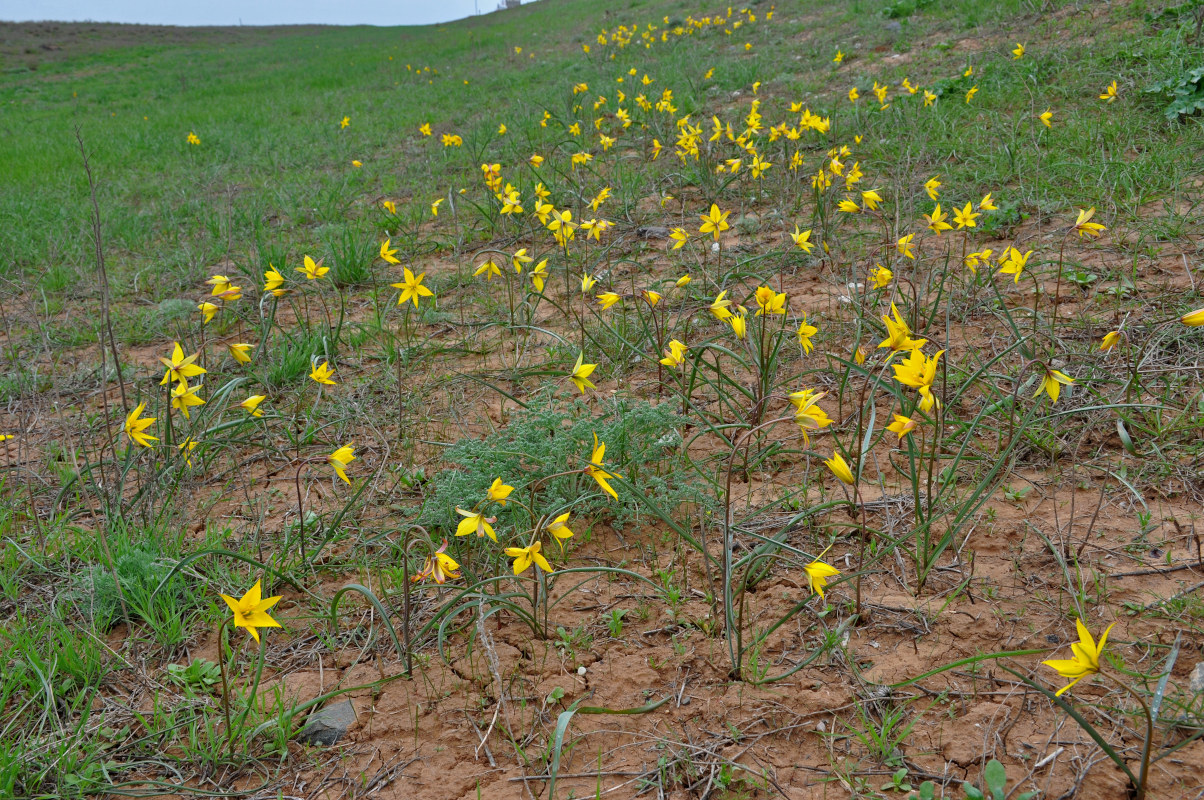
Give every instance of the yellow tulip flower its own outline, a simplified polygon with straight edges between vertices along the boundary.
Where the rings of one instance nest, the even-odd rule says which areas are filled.
[[[346,467],[355,459],[353,442],[341,447],[326,457],[327,462],[334,470],[337,475],[346,483],[350,484],[350,481],[345,472]]]
[[[126,418],[124,429],[127,435],[131,440],[144,447],[153,447],[152,442],[159,441],[157,437],[146,434],[146,429],[155,422],[157,418],[141,417],[146,405],[143,401]]]
[[[541,543],[537,540],[525,548],[510,547],[505,549],[505,555],[515,559],[513,566],[515,576],[519,575],[526,571],[533,563],[546,572],[550,573],[553,571],[549,563],[541,553]]]
[[[850,486],[855,483],[855,478],[848,464],[838,452],[834,452],[833,457],[824,461],[832,473],[842,482]]]
[[[1043,664],[1050,667],[1063,677],[1072,680],[1069,684],[1057,691],[1054,696],[1061,696],[1082,679],[1100,671],[1100,657],[1106,645],[1108,636],[1114,624],[1107,627],[1097,644],[1086,627],[1080,619],[1076,619],[1076,626],[1080,641],[1071,644],[1073,658],[1044,660]]]
[[[220,595],[233,613],[234,626],[246,628],[250,632],[256,642],[260,641],[258,628],[281,627],[267,612],[282,598],[278,596],[261,599],[261,582],[257,581],[253,588],[237,600],[225,594]]]

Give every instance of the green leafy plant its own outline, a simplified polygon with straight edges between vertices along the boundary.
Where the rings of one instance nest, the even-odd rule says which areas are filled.
[[[176,664],[169,664],[166,669],[169,680],[178,685],[198,691],[207,691],[221,682],[220,667],[215,663],[203,658],[193,659],[188,665]]]
[[[983,773],[983,780],[986,790],[984,791],[967,782],[962,784],[963,793],[966,800],[1007,800],[1009,793],[1006,785],[1007,781],[1006,771],[1002,763],[995,759],[990,759],[985,766]],[[936,787],[932,781],[925,781],[918,788],[917,795],[920,800],[933,800],[936,796]],[[1036,790],[1014,795],[1014,800],[1029,800],[1039,794]]]
[[[1163,113],[1167,119],[1173,121],[1180,120],[1204,110],[1204,65],[1186,71],[1149,86],[1146,92],[1157,96],[1167,103]]]

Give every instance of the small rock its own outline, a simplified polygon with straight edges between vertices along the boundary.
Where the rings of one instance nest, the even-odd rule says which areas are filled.
[[[897,20],[888,20],[884,26],[887,31],[894,33],[901,33],[902,29],[901,23]]]
[[[310,715],[304,727],[298,735],[299,740],[306,743],[328,746],[334,745],[346,734],[348,729],[358,719],[351,700],[344,701],[327,706],[320,711]]]
[[[636,233],[640,238],[655,239],[665,239],[669,237],[670,233],[668,228],[660,226],[643,226],[636,229]]]
[[[1193,693],[1204,693],[1204,660],[1196,665],[1190,677],[1189,688]]]

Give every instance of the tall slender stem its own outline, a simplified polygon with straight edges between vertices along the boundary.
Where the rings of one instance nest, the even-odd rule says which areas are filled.
[[[302,558],[303,563],[307,562],[307,550],[305,532],[305,524],[303,502],[300,479],[301,472],[307,462],[303,461],[298,466],[295,475],[295,481],[298,509],[298,515],[299,535]]]
[[[218,655],[222,684],[222,701],[228,739],[229,756],[233,759],[233,747],[232,726],[229,708],[229,684],[225,662],[224,643],[225,632],[229,620],[224,618],[219,626],[218,635]]]
[[[1146,719],[1146,734],[1142,749],[1142,762],[1138,777],[1137,786],[1134,787],[1134,800],[1144,800],[1146,793],[1147,778],[1153,737],[1153,717],[1150,709],[1145,700],[1138,691],[1128,684],[1107,673],[1100,672],[1107,678],[1127,692],[1138,701]]]
[[[411,604],[411,591],[408,564],[410,538],[408,529],[403,536],[403,555],[402,559],[404,592],[403,599],[403,638],[405,646],[405,660],[407,674],[412,675],[411,637],[410,630]],[[433,554],[432,559],[437,558]]]

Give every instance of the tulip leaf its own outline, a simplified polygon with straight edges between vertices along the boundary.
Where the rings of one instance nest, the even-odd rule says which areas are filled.
[[[1007,776],[1006,771],[1002,764],[997,759],[991,759],[985,767],[983,776],[985,785],[991,793],[994,800],[1004,800]]]
[[[641,707],[629,709],[614,709],[599,707],[580,706],[585,698],[577,700],[567,709],[558,715],[551,748],[552,756],[549,772],[548,800],[554,800],[556,783],[566,731],[574,715],[578,713],[589,714],[630,715],[647,713],[657,709],[674,696],[670,693],[660,700]]]
[[[1008,672],[1030,687],[1040,692],[1074,719],[1079,725],[1101,748],[1105,753],[1128,777],[1132,786],[1136,787],[1138,783],[1137,779],[1122,758],[1102,736],[1094,726],[1090,723],[1067,701],[1026,676],[1004,665],[999,665],[1002,669]]]
[[[870,416],[861,445],[858,461],[858,475],[862,473],[866,456],[872,445],[873,436],[875,431],[876,417],[876,406],[873,402],[869,402]]]
[[[373,592],[366,587],[355,583],[350,583],[341,588],[333,597],[331,603],[330,619],[332,631],[337,628],[337,611],[339,602],[342,596],[349,591],[355,591],[364,596],[376,610],[379,615],[395,646],[398,657],[405,659],[405,650],[392,625],[389,620],[390,615]]]
[[[893,684],[888,684],[889,688],[894,689],[907,687],[933,676],[963,666],[986,660],[991,660],[1003,658],[1046,653],[1048,648],[1031,649],[981,654],[956,661],[921,674],[915,677]]]
[[[1163,673],[1159,681],[1150,705],[1151,723],[1156,724],[1163,699],[1167,683],[1178,657],[1180,651],[1182,631],[1178,631],[1171,650],[1164,664]]]
[[[1138,455],[1135,446],[1123,420],[1119,418],[1116,421],[1116,429],[1124,450],[1130,454],[1136,456]]]

